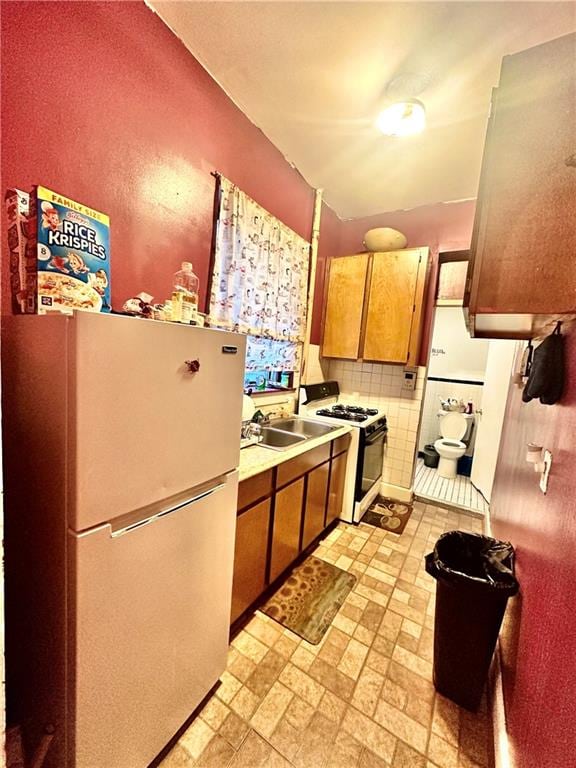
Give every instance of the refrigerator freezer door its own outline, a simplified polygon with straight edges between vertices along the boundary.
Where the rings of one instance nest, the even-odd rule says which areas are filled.
[[[172,496],[236,468],[239,462],[239,455],[245,339],[240,335],[182,325],[115,316],[78,313],[70,320],[71,422],[69,431],[70,455],[68,520],[72,530],[81,531]]]
[[[69,721],[73,730],[68,768],[145,768],[201,702],[225,669],[228,644],[237,488],[237,472],[214,483],[215,492],[206,494],[206,487],[201,489],[200,499],[141,526],[113,532],[109,524],[80,535],[71,532],[70,615],[71,683]]]

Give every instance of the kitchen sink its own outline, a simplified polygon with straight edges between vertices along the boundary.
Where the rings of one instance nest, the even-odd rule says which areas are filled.
[[[310,420],[295,418],[289,418],[287,419],[279,419],[272,422],[272,428],[278,430],[295,435],[303,436],[307,439],[309,438],[322,436],[328,434],[338,428],[323,424]]]
[[[261,434],[261,440],[259,445],[277,450],[285,450],[310,438],[308,436],[298,434],[294,434],[288,431],[279,429],[272,427],[263,427]]]
[[[266,426],[262,428],[260,445],[275,450],[284,450],[308,440],[328,434],[338,428],[316,422],[310,420],[295,418],[278,419],[271,422],[270,426]]]

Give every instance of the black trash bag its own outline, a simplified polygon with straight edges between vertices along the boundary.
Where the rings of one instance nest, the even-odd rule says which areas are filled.
[[[444,533],[437,541],[434,550],[425,557],[426,571],[435,578],[457,585],[465,585],[487,591],[497,590],[499,594],[513,595],[517,593],[519,586],[514,574],[514,550],[511,544],[486,536],[458,531]]]
[[[528,380],[523,390],[522,399],[525,403],[538,397],[542,404],[553,405],[561,398],[564,386],[565,367],[564,358],[564,339],[561,333],[561,323],[558,324],[554,332],[543,340],[534,352]]]

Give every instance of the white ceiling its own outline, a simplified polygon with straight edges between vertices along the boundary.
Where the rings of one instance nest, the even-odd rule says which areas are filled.
[[[502,56],[576,30],[576,2],[219,2],[155,2],[151,4],[237,104],[299,170],[311,185],[325,188],[324,198],[343,219],[476,196],[491,88],[497,84]],[[387,100],[386,86],[395,76],[408,74],[421,76],[429,82],[419,97],[427,107],[428,127],[422,135],[400,138],[385,137],[374,128],[373,119]]]

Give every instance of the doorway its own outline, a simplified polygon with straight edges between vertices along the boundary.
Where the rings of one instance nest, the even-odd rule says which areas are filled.
[[[459,508],[483,516],[488,512],[515,346],[514,342],[471,339],[466,328],[462,306],[468,259],[467,251],[440,254],[438,284],[425,392],[422,408],[414,476],[414,493],[420,499],[442,505]]]

